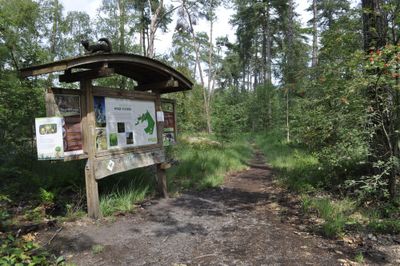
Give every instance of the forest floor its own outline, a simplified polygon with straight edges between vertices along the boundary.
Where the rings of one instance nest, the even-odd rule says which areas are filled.
[[[112,219],[106,219],[96,222],[87,219],[64,223],[40,233],[39,238],[45,246],[57,254],[64,256],[68,262],[80,265],[272,265],[355,265],[354,258],[361,249],[364,255],[363,264],[375,265],[388,264],[400,264],[400,246],[391,242],[385,245],[381,238],[365,236],[361,242],[354,239],[326,239],[311,230],[301,213],[299,199],[285,190],[274,181],[273,173],[265,163],[261,153],[256,152],[253,159],[249,164],[249,169],[227,175],[224,184],[218,188],[185,192],[173,198],[147,201],[138,206],[134,213],[122,214]]]

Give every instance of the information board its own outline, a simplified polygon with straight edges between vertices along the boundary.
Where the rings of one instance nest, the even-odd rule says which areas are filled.
[[[166,146],[176,144],[177,140],[176,127],[175,100],[167,99],[162,99],[161,98],[164,121],[163,134],[163,145]]]
[[[81,129],[81,116],[80,97],[79,95],[59,94],[54,94],[54,100],[57,107],[55,111],[55,115],[64,117],[63,129],[64,153],[65,156],[83,154],[82,134]]]
[[[158,143],[157,134],[155,101],[137,100],[125,99],[99,96],[94,96],[94,106],[96,125],[96,147],[97,151],[109,150],[110,149],[133,147],[149,145]]]
[[[36,137],[38,158],[40,160],[60,160],[64,158],[63,135],[63,117],[47,117],[45,118],[35,118]]]

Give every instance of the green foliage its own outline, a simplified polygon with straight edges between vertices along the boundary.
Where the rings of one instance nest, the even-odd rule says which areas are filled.
[[[10,235],[1,239],[0,250],[0,265],[34,265],[49,265],[52,263],[48,260],[49,254],[40,249],[38,245],[30,241],[26,241],[22,239],[18,239]]]
[[[0,193],[0,230],[1,230],[6,227],[8,218],[10,217],[10,215],[7,209],[8,204],[12,202],[11,201],[7,195],[4,195]]]
[[[54,193],[53,193],[42,188],[40,188],[40,199],[42,203],[43,204],[47,205],[55,203],[54,202],[55,197]]]
[[[224,139],[228,139],[243,134],[241,133],[246,132],[250,129],[247,128],[249,118],[247,111],[246,98],[245,100],[246,95],[242,95],[234,88],[222,91],[214,95],[212,121],[213,125],[212,127],[214,131],[217,136]]]
[[[179,117],[177,124],[179,132],[191,132],[196,133],[200,132],[205,131],[206,127],[206,122],[204,114],[204,102],[202,94],[202,89],[200,85],[195,85],[191,91],[178,93],[174,95],[174,99],[176,99],[177,103],[177,117]]]
[[[400,221],[397,219],[384,219],[386,220],[376,219],[378,220],[373,220],[368,224],[368,228],[373,231],[376,232],[386,234],[399,234],[400,232]]]
[[[175,190],[186,189],[193,187],[200,189],[207,187],[213,187],[221,185],[227,172],[243,169],[245,166],[243,161],[249,158],[251,154],[251,148],[246,140],[239,139],[226,143],[222,143],[203,137],[192,137],[188,138],[183,138],[178,145],[174,147],[173,153],[175,158],[179,159],[179,164],[167,171],[170,182],[170,187]]]

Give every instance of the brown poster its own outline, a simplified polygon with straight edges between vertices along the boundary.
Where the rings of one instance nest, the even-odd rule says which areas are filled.
[[[55,94],[55,101],[58,108],[59,115],[64,117],[63,129],[64,145],[64,152],[68,152],[64,155],[72,155],[81,153],[83,147],[82,143],[81,120],[80,97],[79,95]]]

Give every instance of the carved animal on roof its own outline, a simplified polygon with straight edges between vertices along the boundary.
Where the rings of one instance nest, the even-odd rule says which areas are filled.
[[[81,43],[85,49],[86,51],[86,53],[108,53],[112,52],[112,45],[109,39],[105,38],[100,38],[97,43],[93,44],[89,44],[91,43],[87,40],[82,40]]]

